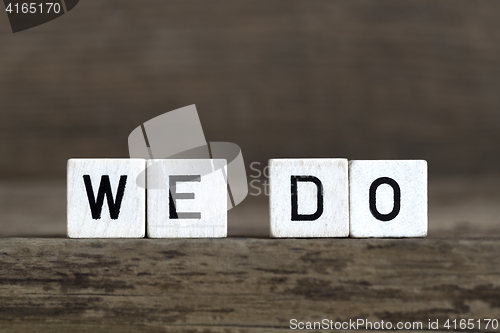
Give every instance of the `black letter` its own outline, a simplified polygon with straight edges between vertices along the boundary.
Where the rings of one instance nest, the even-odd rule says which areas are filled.
[[[175,206],[175,200],[180,199],[194,199],[194,193],[176,193],[176,182],[201,182],[201,175],[187,175],[185,176],[169,176],[169,189],[170,187],[169,196],[169,219],[201,219],[201,213],[197,212],[188,212],[190,213],[182,212],[177,213]]]
[[[317,178],[313,176],[291,176],[291,199],[292,221],[313,221],[317,219],[322,215],[323,211],[323,189],[321,181]],[[315,213],[311,214],[298,214],[298,203],[297,182],[311,182],[315,184],[317,188],[317,209]]]
[[[383,221],[389,221],[393,219],[398,215],[400,211],[401,195],[400,187],[396,181],[390,178],[386,177],[382,177],[377,179],[371,184],[369,192],[369,202],[370,210],[373,216],[377,219]],[[394,203],[393,210],[388,214],[382,214],[378,212],[376,205],[376,189],[382,184],[386,184],[390,185],[393,189],[394,195]]]
[[[97,220],[101,218],[102,207],[104,202],[104,197],[106,194],[111,219],[117,220],[118,218],[126,184],[127,176],[123,174],[120,178],[118,189],[115,203],[113,200],[110,182],[108,175],[102,175],[98,193],[97,200],[95,200],[94,193],[92,187],[91,180],[89,175],[84,175],[83,177],[91,210],[92,218]]]

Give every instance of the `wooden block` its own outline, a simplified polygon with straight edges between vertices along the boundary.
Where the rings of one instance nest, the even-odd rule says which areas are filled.
[[[148,219],[147,234],[149,238],[212,238],[227,237],[227,203],[226,160],[218,159],[164,159],[162,160],[147,160],[147,185],[148,190],[147,209]]]
[[[67,232],[69,238],[137,238],[145,236],[145,227],[146,217],[145,213],[146,197],[146,190],[137,185],[136,178],[145,169],[146,163],[144,159],[69,159],[67,166]]]
[[[273,159],[269,161],[270,171],[270,236],[275,238],[294,237],[347,237],[349,233],[348,200],[348,164],[347,159]]]
[[[349,162],[350,212],[350,237],[426,237],[428,228],[427,201],[427,162],[423,160],[380,160],[374,161],[358,160]]]

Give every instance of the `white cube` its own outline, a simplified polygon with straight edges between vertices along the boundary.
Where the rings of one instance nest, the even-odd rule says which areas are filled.
[[[140,238],[145,236],[146,220],[145,210],[146,200],[146,190],[137,185],[137,178],[145,169],[147,162],[143,159],[69,159],[67,165],[67,232],[69,238]]]
[[[147,214],[148,218],[147,229],[147,235],[151,238],[214,238],[227,237],[227,177],[226,160],[220,159],[158,159],[147,161]]]
[[[348,195],[348,164],[347,159],[328,159],[273,159],[269,161],[270,173],[270,236],[275,238],[296,237],[345,237],[349,236]]]
[[[349,162],[350,212],[350,237],[423,237],[427,235],[428,224],[427,191],[427,162],[423,160],[357,160]]]

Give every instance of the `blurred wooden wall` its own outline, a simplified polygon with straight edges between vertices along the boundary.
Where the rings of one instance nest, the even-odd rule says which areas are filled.
[[[128,157],[127,136],[137,125],[161,113],[194,103],[198,109],[208,141],[230,141],[241,145],[247,163],[278,157],[345,157],[353,159],[427,158],[432,173],[498,173],[500,167],[500,2],[422,1],[344,1],[264,0],[235,1],[191,0],[181,1],[81,0],[79,5],[67,15],[37,28],[12,35],[6,13],[0,15],[0,177],[64,177],[66,160],[72,157]]]

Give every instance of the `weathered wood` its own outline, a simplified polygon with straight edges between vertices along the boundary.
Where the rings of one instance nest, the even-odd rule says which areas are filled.
[[[27,331],[32,330],[49,332],[78,331],[108,332],[135,331],[147,332],[165,329],[170,332],[278,332],[288,330],[290,319],[317,321],[327,318],[337,321],[361,318],[390,321],[424,321],[424,326],[428,319],[467,318],[500,318],[500,240],[395,239],[304,239],[286,240],[231,238],[227,239],[131,240],[8,239],[0,240],[0,327],[9,327],[8,331]]]
[[[428,160],[432,172],[499,172],[500,162],[497,144],[500,140],[500,74],[500,37],[499,2],[486,2],[410,1],[346,1],[256,0],[235,2],[194,0],[151,0],[146,4],[140,1],[122,0],[118,2],[82,1],[68,15],[33,29],[12,35],[6,15],[0,15],[0,34],[2,49],[0,56],[0,98],[2,105],[0,116],[0,174],[6,176],[64,176],[66,160],[70,157],[128,157],[127,136],[138,125],[164,112],[195,103],[208,141],[226,141],[239,143],[247,163],[281,157],[347,157],[353,159],[383,159],[420,158]]]

